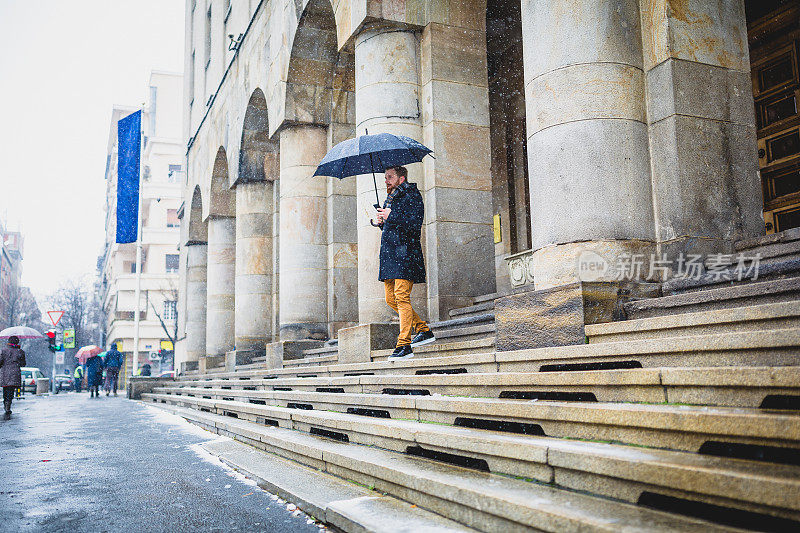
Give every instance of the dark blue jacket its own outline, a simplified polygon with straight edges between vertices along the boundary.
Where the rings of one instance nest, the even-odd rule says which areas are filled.
[[[121,368],[123,361],[123,357],[121,353],[117,349],[113,348],[113,349],[108,350],[105,356],[104,365],[106,368],[117,369]]]
[[[424,260],[421,245],[421,229],[424,218],[424,207],[421,194],[417,188],[416,184],[409,183],[407,187],[400,191],[392,200],[390,215],[382,225],[380,256],[379,281],[390,279],[402,279],[409,280],[415,283],[424,283],[426,279]]]
[[[87,380],[87,385],[90,387],[102,384],[102,370],[104,366],[102,358],[98,356],[92,356],[87,359],[85,364]]]

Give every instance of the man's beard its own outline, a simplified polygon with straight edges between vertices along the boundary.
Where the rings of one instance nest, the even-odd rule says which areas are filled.
[[[391,193],[395,188],[394,186],[390,185],[386,185],[386,190],[387,194]]]

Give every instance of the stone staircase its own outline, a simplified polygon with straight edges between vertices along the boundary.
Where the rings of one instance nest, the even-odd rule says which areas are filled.
[[[338,364],[335,347],[317,348],[277,369],[252,368],[184,377],[142,396],[145,400],[237,442],[213,442],[206,445],[211,452],[314,515],[345,531],[800,531],[800,271],[794,270],[800,234],[788,233],[740,244],[739,249],[761,253],[765,274],[756,281],[706,278],[690,284],[664,284],[662,297],[626,303],[627,321],[586,326],[587,344],[498,352],[493,349],[493,297],[478,299],[472,307],[452,311],[450,320],[433,325],[440,342],[417,349],[413,360],[387,361],[388,351],[375,351],[369,363]]]

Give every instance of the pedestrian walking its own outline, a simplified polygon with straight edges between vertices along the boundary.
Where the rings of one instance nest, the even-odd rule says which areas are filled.
[[[25,352],[20,347],[20,339],[16,336],[10,336],[7,342],[7,346],[0,351],[0,385],[3,389],[4,420],[10,419],[12,414],[11,407],[15,390],[22,387],[21,370],[26,364]]]
[[[76,392],[80,393],[82,390],[82,383],[84,375],[82,366],[78,365],[75,369],[73,374],[74,382],[74,388]]]
[[[414,283],[422,283],[426,281],[425,268],[421,245],[421,229],[424,217],[424,206],[421,194],[416,185],[407,181],[407,168],[400,166],[388,168],[385,173],[385,183],[388,194],[382,208],[377,209],[378,226],[382,230],[380,254],[379,281],[384,282],[386,303],[400,316],[400,331],[395,349],[389,359],[403,359],[413,357],[413,347],[434,342],[435,338],[429,327],[412,308],[410,294]],[[412,340],[412,329],[415,334]]]
[[[106,369],[106,375],[105,386],[106,396],[108,396],[113,387],[114,396],[117,396],[118,379],[120,368],[122,367],[123,359],[122,353],[118,351],[116,343],[111,343],[109,350],[106,353],[104,364]]]
[[[87,385],[90,392],[90,397],[99,398],[99,388],[102,381],[103,362],[102,358],[96,355],[92,355],[86,359],[85,369],[87,378]]]

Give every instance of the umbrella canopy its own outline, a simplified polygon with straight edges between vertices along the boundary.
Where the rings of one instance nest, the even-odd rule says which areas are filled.
[[[85,364],[86,360],[90,357],[98,355],[102,352],[102,348],[95,345],[89,345],[80,348],[75,355],[75,356],[79,361],[80,364]]]
[[[332,148],[321,161],[314,175],[335,177],[340,179],[350,176],[372,173],[377,200],[377,185],[375,181],[374,172],[384,172],[389,168],[421,161],[426,155],[431,154],[432,150],[415,140],[405,136],[386,133],[371,135],[363,135],[339,143]]]
[[[39,332],[32,328],[24,326],[13,326],[0,331],[0,338],[8,338],[12,336],[16,336],[20,339],[37,339],[46,338]]]
[[[339,143],[332,148],[321,161],[314,175],[328,176],[341,178],[374,172],[384,172],[388,168],[421,161],[425,155],[432,154],[431,150],[415,140],[405,136],[386,133],[371,135],[363,135]]]

